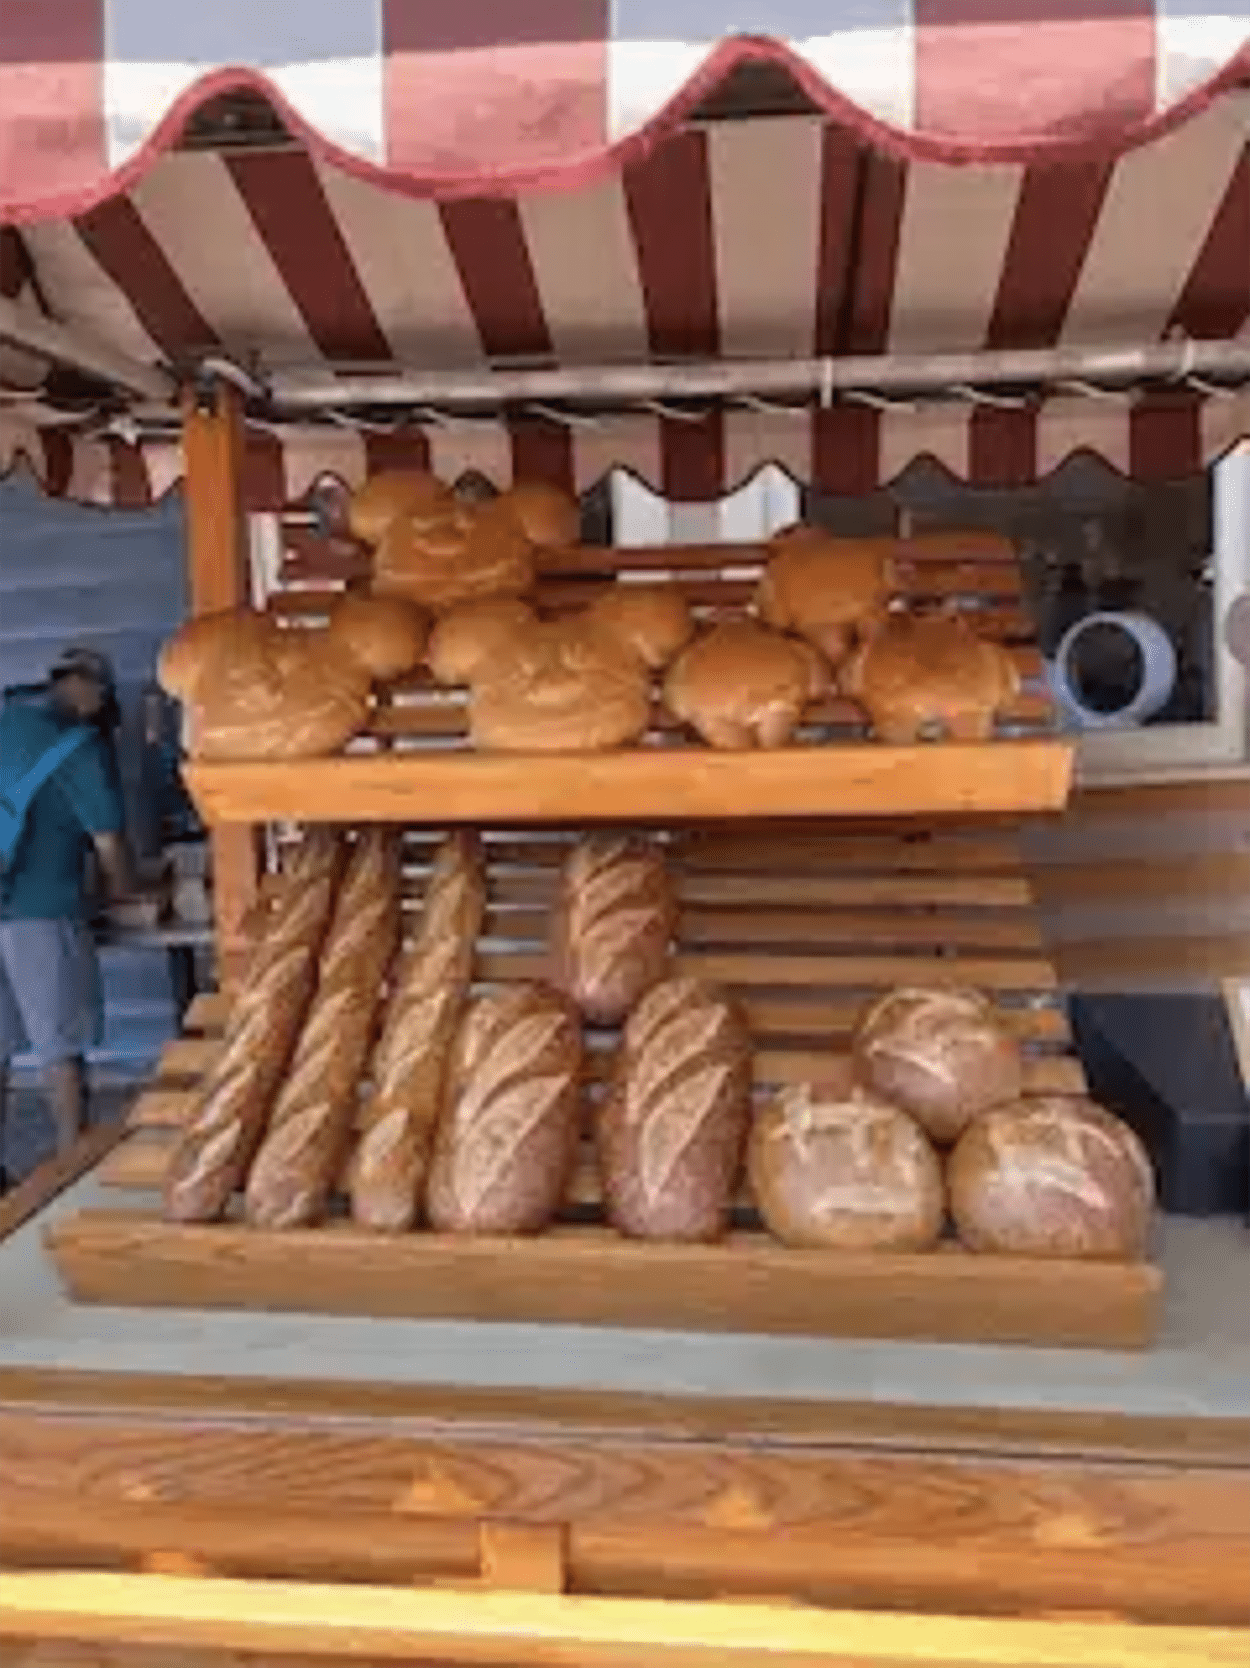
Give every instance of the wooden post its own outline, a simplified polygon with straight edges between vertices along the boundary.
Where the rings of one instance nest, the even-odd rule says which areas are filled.
[[[218,384],[208,391],[189,389],[184,396],[183,409],[189,587],[193,616],[240,606],[251,601],[247,528],[242,497],[243,428],[240,394],[230,385]],[[213,829],[210,836],[213,868],[215,929],[220,983],[227,990],[237,975],[248,948],[247,919],[257,902],[260,866],[257,832],[253,825],[230,825]]]

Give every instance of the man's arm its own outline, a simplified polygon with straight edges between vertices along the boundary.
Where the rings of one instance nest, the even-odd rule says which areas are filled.
[[[105,883],[109,903],[116,904],[134,896],[136,889],[136,880],[127,842],[123,834],[115,832],[93,834],[93,843],[99,867]]]

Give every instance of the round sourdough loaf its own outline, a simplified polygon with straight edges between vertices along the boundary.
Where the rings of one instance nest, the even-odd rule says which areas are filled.
[[[962,989],[897,989],[880,998],[863,1016],[853,1041],[853,1053],[861,1079],[880,1096],[909,1113],[939,1143],[953,1142],[976,1114],[988,1107],[1017,1099],[1023,1093],[1021,1048],[993,1003],[979,992]]]
[[[756,1114],[748,1150],[748,1172],[756,1203],[767,1227],[778,1239],[791,1246],[856,1251],[878,1250],[915,1251],[930,1248],[939,1238],[944,1221],[945,1192],[940,1162],[930,1140],[912,1118],[855,1084],[848,1060],[826,1083],[794,1085],[778,1093]]]
[[[605,1209],[610,1223],[632,1237],[681,1241],[712,1241],[724,1234],[742,1166],[750,1116],[752,1067],[749,1033],[735,1005],[718,989],[681,976],[656,985],[643,997],[626,1022],[609,1092],[596,1124]]]
[[[1153,1171],[1141,1142],[1126,1124],[1088,1099],[1051,1096],[1026,1099],[985,1111],[972,1122],[949,1157],[947,1174],[952,1217],[963,1244],[976,1251],[1032,1256],[1138,1259],[1144,1252],[1155,1196]]]

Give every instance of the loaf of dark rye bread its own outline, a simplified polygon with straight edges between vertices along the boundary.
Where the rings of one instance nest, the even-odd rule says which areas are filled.
[[[574,845],[563,867],[552,925],[550,949],[553,982],[572,999],[586,1019],[599,1024],[619,1024],[645,992],[665,977],[677,916],[676,900],[662,849],[646,839],[605,832],[585,836]]]
[[[198,1093],[192,1112],[173,1147],[164,1184],[164,1214],[174,1222],[207,1222],[220,1218],[247,1174],[316,985],[318,963],[342,873],[346,847],[338,831],[322,828],[310,830],[290,859],[228,1019],[223,1044]]]
[[[311,1225],[323,1216],[342,1167],[358,1109],[360,1084],[374,1039],[387,976],[399,943],[401,864],[397,832],[377,827],[362,833],[354,846],[319,962],[317,989],[245,1186],[245,1213],[251,1224],[273,1230]]]
[[[444,1092],[450,1056],[472,980],[476,941],[481,929],[486,899],[481,843],[475,834],[461,830],[447,837],[436,851],[424,898],[419,930],[397,969],[371,1071],[371,1086],[361,1118],[361,1136],[350,1169],[349,1188],[353,1218],[361,1225],[380,1232],[403,1232],[414,1226],[424,1201],[425,1183]]]
[[[751,1111],[752,1055],[746,1024],[731,1000],[720,990],[688,978],[671,978],[649,990],[625,1024],[609,1093],[597,1120],[597,1141],[605,1210],[611,1223],[629,1236],[672,1240],[711,1241],[724,1234],[742,1165]]]

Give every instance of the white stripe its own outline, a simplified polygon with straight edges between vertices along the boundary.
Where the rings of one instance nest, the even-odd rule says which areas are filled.
[[[913,411],[887,410],[882,413],[879,425],[879,478],[882,485],[891,483],[918,457],[929,455],[961,481],[969,474],[969,442],[971,407],[960,403],[924,405]]]
[[[224,66],[246,66],[268,77],[302,117],[324,138],[358,155],[381,160],[385,153],[382,0],[207,0],[194,4],[172,4],[167,0],[107,0],[104,9],[103,93],[109,166],[122,164],[148,139],[173,102],[201,77]]]
[[[282,455],[287,503],[297,503],[310,488],[319,474],[326,473],[336,475],[353,488],[363,483],[368,471],[364,435],[344,429],[317,429],[313,428],[284,437]]]
[[[810,480],[812,455],[812,426],[810,413],[805,410],[790,414],[730,410],[726,412],[723,424],[726,487],[731,492],[755,475],[761,466],[768,463],[776,463],[797,481],[804,482]]]
[[[142,453],[148,479],[150,494],[154,502],[159,502],[170,489],[183,478],[185,471],[185,460],[181,441],[158,441],[145,444]]]
[[[823,122],[802,118],[719,123],[707,135],[722,354],[726,357],[807,355],[814,351],[820,236],[821,180]]]
[[[582,493],[605,477],[615,468],[627,470],[656,491],[662,480],[660,421],[651,415],[620,417],[593,429],[579,425],[573,432],[574,469],[577,491]]]
[[[432,472],[441,479],[453,483],[469,470],[479,472],[500,489],[505,488],[512,483],[512,457],[510,436],[505,423],[484,421],[471,423],[466,421],[431,426],[426,431],[429,440]]]
[[[1224,0],[1223,4],[1213,5],[1210,0],[1155,0],[1156,24],[1156,106],[1163,111],[1220,72],[1250,40],[1250,0]]]
[[[436,205],[388,192],[356,179],[333,166],[316,165],[332,213],[338,224],[375,316],[398,361],[427,371],[475,365],[483,362],[480,337],[447,242]]]
[[[1217,100],[1207,111],[1158,141],[1129,153],[1117,163],[1062,333],[1063,345],[1158,340],[1199,254],[1250,131],[1250,94],[1240,93]]]
[[[69,221],[61,219],[39,222],[23,229],[23,234],[53,312],[61,321],[90,333],[116,350],[151,364],[162,359],[162,351],[146,332],[123,292],[99,265]]]
[[[65,497],[76,502],[106,505],[113,501],[113,482],[109,450],[97,441],[80,437],[73,440],[70,476],[64,492]]]
[[[907,169],[888,347],[895,353],[976,350],[985,341],[1007,252],[1023,174],[1021,167],[992,165],[960,168],[941,164],[914,163]]]
[[[1201,414],[1201,433],[1202,455],[1208,463],[1218,460],[1239,442],[1250,438],[1250,392],[1244,390],[1230,397],[1213,397],[1204,403]]]
[[[168,154],[131,192],[134,205],[157,242],[161,245],[193,303],[231,353],[244,358],[257,353],[267,365],[306,364],[320,361],[320,354],[224,162],[214,154],[201,152]]]
[[[1127,473],[1130,459],[1131,402],[1125,399],[1097,398],[1075,396],[1057,398],[1044,402],[1035,425],[1038,476],[1044,478],[1077,451],[1090,450],[1122,473]]]
[[[544,316],[559,364],[641,361],[648,357],[647,321],[638,263],[620,176],[614,173],[589,189],[526,195],[519,200],[520,216]]]

